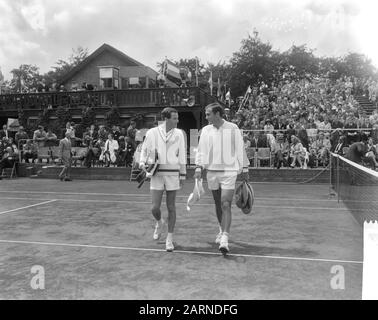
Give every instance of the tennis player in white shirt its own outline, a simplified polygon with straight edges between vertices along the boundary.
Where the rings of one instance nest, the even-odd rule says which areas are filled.
[[[223,119],[224,111],[223,107],[218,103],[213,103],[205,107],[206,120],[210,123],[202,129],[195,160],[196,166],[194,178],[200,179],[205,169],[207,170],[207,177],[208,187],[212,192],[215,204],[217,218],[219,225],[219,232],[216,238],[216,243],[219,244],[219,250],[224,254],[229,253],[229,248],[228,243],[232,218],[231,213],[231,205],[235,189],[236,180],[238,174],[242,174],[242,179],[248,180],[248,160],[245,155],[242,135],[240,130],[236,124],[227,121]]]
[[[156,221],[155,230],[153,236],[153,240],[158,240],[163,232],[166,225],[162,217],[160,208],[163,194],[166,190],[166,200],[168,212],[168,232],[166,240],[166,251],[170,252],[174,251],[173,236],[176,220],[176,207],[175,203],[176,195],[176,191],[180,189],[186,177],[186,145],[183,131],[177,128],[179,120],[177,109],[167,107],[161,113],[164,123],[147,131],[145,139],[142,146],[140,158],[140,168],[144,170],[150,159],[155,159],[155,152],[157,152],[157,159],[158,163],[157,172],[151,177],[150,184],[150,188],[152,199],[152,214]]]

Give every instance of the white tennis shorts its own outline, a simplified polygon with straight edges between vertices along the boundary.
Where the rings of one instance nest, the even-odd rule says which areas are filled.
[[[179,177],[178,175],[176,176],[153,176],[151,177],[150,186],[150,190],[163,190],[170,191],[179,190],[180,188],[180,184]]]
[[[235,189],[235,187],[237,176],[237,172],[225,172],[209,171],[207,172],[207,176],[208,188],[211,190],[217,190],[220,188],[226,190],[231,190]]]

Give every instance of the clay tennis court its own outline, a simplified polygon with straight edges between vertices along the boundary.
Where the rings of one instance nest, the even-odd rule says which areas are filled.
[[[245,216],[234,204],[230,243],[230,254],[224,259],[214,242],[218,229],[212,200],[205,184],[206,196],[189,212],[186,211],[186,200],[192,189],[192,182],[188,181],[177,197],[177,220],[174,241],[177,249],[172,253],[165,252],[165,237],[156,243],[152,238],[154,223],[150,210],[149,183],[137,190],[135,181],[85,181],[61,182],[57,180],[19,178],[0,182],[0,299],[222,299],[361,299],[363,246],[363,230],[344,205],[329,197],[329,189],[327,184],[302,184],[254,183],[255,199],[253,216]],[[45,273],[45,288],[36,290],[31,288],[31,268],[36,265],[42,266]],[[333,266],[342,266],[345,272],[345,289],[334,290],[331,285]],[[165,202],[161,212],[166,216]]]

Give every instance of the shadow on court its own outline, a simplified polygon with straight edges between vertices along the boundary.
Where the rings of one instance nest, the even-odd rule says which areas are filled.
[[[213,203],[207,188],[205,196],[190,212],[186,212],[186,200],[193,186],[189,181],[177,195],[177,219],[174,240],[177,249],[172,253],[165,252],[165,238],[155,242],[152,238],[154,223],[150,210],[149,184],[137,189],[135,183],[116,181],[84,181],[62,182],[49,180],[17,179],[0,181],[0,284],[0,299],[222,299],[361,299],[362,273],[362,230],[344,205],[328,197],[328,185],[270,184],[253,184],[255,192],[254,215],[246,217],[234,204],[230,243],[231,254],[224,258],[214,242],[218,230]],[[44,289],[33,289],[31,285],[40,273],[32,272],[33,266],[42,266],[44,273]],[[336,277],[343,276],[343,288],[334,286]],[[163,201],[162,212],[166,218],[167,212]],[[335,266],[344,273],[335,273]]]

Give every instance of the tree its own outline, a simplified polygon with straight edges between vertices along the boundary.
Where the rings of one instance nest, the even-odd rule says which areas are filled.
[[[286,65],[286,68],[291,67],[295,72],[297,77],[302,78],[306,76],[307,74],[311,75],[315,75],[319,73],[319,58],[316,58],[314,54],[314,50],[307,48],[305,44],[304,45],[298,46],[293,45],[290,49],[282,54],[283,59]]]
[[[274,72],[277,68],[280,56],[278,52],[273,51],[271,44],[262,42],[258,35],[258,31],[254,31],[254,36],[248,35],[248,38],[242,40],[242,44],[240,50],[234,53],[230,61],[231,67],[230,85],[233,96],[244,95],[245,91],[249,85],[257,84],[260,80],[264,80],[265,82],[272,81]]]
[[[340,64],[343,68],[343,75],[358,77],[360,78],[365,77],[374,77],[377,73],[377,69],[372,65],[371,60],[366,57],[365,55],[357,53],[350,53],[341,59]]]
[[[84,48],[80,46],[75,49],[73,49],[71,54],[67,61],[60,59],[56,62],[56,66],[53,66],[51,71],[47,72],[44,76],[47,84],[50,84],[54,82],[58,84],[60,83],[62,78],[69,72],[78,65],[85,59],[87,58],[88,54],[88,48]]]
[[[31,91],[37,88],[38,83],[42,78],[39,73],[39,69],[37,66],[28,64],[23,64],[17,69],[10,70],[13,75],[13,78],[10,83],[10,87],[12,91],[20,93],[26,91]]]

